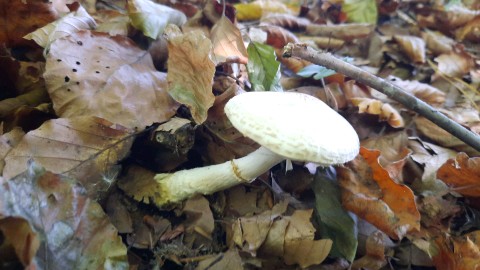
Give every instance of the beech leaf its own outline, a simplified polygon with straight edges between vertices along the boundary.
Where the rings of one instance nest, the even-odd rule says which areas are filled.
[[[375,226],[392,238],[399,240],[409,233],[420,230],[420,215],[415,202],[415,197],[412,191],[405,185],[399,184],[392,180],[387,171],[378,163],[378,159],[380,152],[376,150],[371,150],[361,147],[359,156],[344,167],[337,168],[339,176],[340,185],[342,189],[342,203],[347,210],[351,211]]]
[[[182,33],[180,29],[174,25],[169,25],[166,30],[166,36],[168,43],[168,50],[169,54],[168,63],[168,72],[167,76],[168,84],[168,91],[173,98],[180,103],[185,105],[189,108],[193,118],[197,124],[203,123],[207,117],[208,110],[214,103],[215,97],[212,91],[213,79],[215,72],[215,65],[211,58],[212,42],[199,30],[197,30],[186,33]]]
[[[233,61],[238,63],[247,64],[248,60],[248,55],[243,41],[242,36],[237,26],[232,23],[226,16],[222,16],[218,22],[214,25],[211,31],[211,37],[213,45],[213,53],[215,64]]]
[[[77,10],[68,14],[60,19],[46,25],[25,36],[24,38],[28,40],[33,40],[39,45],[44,48],[46,48],[54,41],[62,37],[65,37],[79,30],[91,30],[95,29],[96,25],[95,21],[81,5]]]
[[[137,47],[130,39],[120,36],[112,37],[105,33],[93,32],[83,30],[64,38],[60,38],[51,44],[50,51],[47,57],[46,71],[44,75],[48,91],[52,100],[54,108],[58,116],[66,118],[76,116],[97,116],[126,127],[141,130],[155,122],[162,122],[167,120],[176,113],[178,106],[166,91],[167,85],[166,74],[155,71],[150,55]]]
[[[149,0],[127,0],[127,10],[133,26],[143,32],[147,36],[153,39],[157,39],[164,32],[165,28],[168,24],[174,24],[178,26],[183,25],[187,19],[185,15],[181,12],[164,5],[158,4]]]
[[[35,257],[35,264],[40,269],[51,269],[55,270],[70,269],[128,269],[127,250],[115,228],[110,222],[99,204],[88,198],[84,189],[75,183],[77,180],[48,172],[31,162],[28,171],[0,185],[0,211],[1,215],[20,217],[28,221],[34,231],[42,236],[38,251]]]
[[[437,171],[437,177],[445,183],[456,192],[466,196],[480,197],[480,157],[474,157],[470,158],[464,153],[458,153],[454,159],[447,160]]]
[[[116,163],[127,155],[133,141],[132,132],[122,127],[102,119],[94,117],[79,117],[70,119],[55,119],[46,122],[37,129],[27,133],[16,146],[6,155],[3,177],[9,179],[27,170],[27,161],[31,159],[38,164],[55,173],[64,173],[77,178],[86,188],[89,194],[96,197],[109,188],[114,179],[106,179],[108,174],[112,172]]]
[[[275,51],[270,46],[251,41],[247,49],[249,57],[250,57],[247,66],[248,75],[254,91],[283,91],[280,82],[280,63],[276,59]]]

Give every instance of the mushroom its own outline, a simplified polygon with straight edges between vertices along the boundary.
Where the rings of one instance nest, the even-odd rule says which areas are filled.
[[[221,164],[179,171],[169,174],[159,174],[155,176],[159,194],[155,198],[155,203],[160,207],[179,202],[196,194],[210,194],[243,183],[249,183],[275,165],[286,159],[312,162],[324,165],[342,164],[355,158],[359,151],[359,139],[353,127],[340,115],[320,100],[309,95],[298,93],[276,92],[248,92],[236,96],[229,100],[225,106],[225,112],[234,127],[240,131],[243,135],[250,138],[260,144],[260,148],[242,158],[231,160]]]

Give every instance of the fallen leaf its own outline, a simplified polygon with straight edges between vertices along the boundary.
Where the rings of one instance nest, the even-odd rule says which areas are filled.
[[[213,58],[216,65],[227,62],[237,62],[243,64],[247,64],[248,60],[248,55],[240,31],[237,26],[232,23],[226,16],[222,16],[221,18],[213,27],[210,35],[212,40],[213,46]]]
[[[438,107],[444,104],[446,96],[446,94],[440,90],[428,84],[422,83],[418,81],[402,80],[399,78],[390,75],[387,79],[393,84],[398,86],[407,92],[424,101],[433,106]]]
[[[328,239],[314,240],[314,235],[315,229],[311,223],[310,220],[313,210],[296,210],[291,217],[286,217],[289,223],[285,232],[285,244],[284,242],[285,253],[283,257],[285,262],[287,265],[298,264],[300,267],[305,268],[323,262],[330,252],[332,245],[332,240]]]
[[[47,59],[46,71],[44,75],[48,91],[52,100],[57,115],[66,118],[76,116],[97,116],[129,128],[135,128],[141,130],[155,122],[162,122],[167,120],[176,113],[178,106],[166,91],[167,86],[166,75],[155,70],[151,58],[148,53],[140,49],[128,38],[119,36],[111,37],[107,34],[87,31],[79,31],[72,35],[59,39],[52,43]]]
[[[247,67],[250,82],[252,83],[252,87],[254,91],[283,91],[280,82],[281,73],[280,72],[280,63],[276,59],[276,54],[272,47],[267,45],[254,42],[251,42],[247,48],[248,54],[250,58]]]
[[[405,235],[420,230],[420,214],[416,207],[414,194],[406,185],[398,184],[392,180],[385,169],[380,166],[378,159],[380,152],[375,150],[371,150],[361,147],[359,156],[344,167],[337,168],[339,176],[340,185],[342,189],[342,203],[346,209],[353,212],[378,228],[394,239],[402,239]]]
[[[444,182],[454,191],[466,196],[480,197],[480,157],[474,157],[470,158],[464,153],[458,153],[454,159],[447,160],[438,170],[437,177]]]
[[[395,128],[399,128],[404,127],[405,124],[403,119],[399,112],[395,109],[388,103],[384,103],[379,100],[368,98],[351,98],[350,100],[353,105],[359,107],[359,113],[366,113],[376,115],[378,115],[380,121],[387,121],[388,124]]]
[[[33,230],[43,236],[34,262],[39,268],[48,269],[105,269],[111,267],[117,269],[128,269],[127,250],[116,230],[110,222],[99,204],[89,199],[84,188],[75,183],[76,179],[70,178],[44,171],[43,169],[32,163],[28,171],[0,185],[0,192],[2,196],[0,203],[0,211],[3,215],[21,217],[28,221]]]
[[[312,189],[315,195],[315,212],[320,224],[320,230],[322,237],[332,239],[333,243],[331,254],[332,256],[344,258],[352,262],[354,260],[357,249],[358,242],[357,239],[357,225],[356,223],[342,206],[341,201],[340,187],[334,181],[334,176],[326,170],[317,170]]]
[[[281,2],[273,0],[257,0],[252,2],[244,4],[242,3],[233,5],[238,13],[236,15],[238,20],[242,21],[247,20],[257,20],[264,16],[268,14],[275,13],[286,14],[290,14],[291,12],[285,4]]]
[[[12,246],[17,257],[25,268],[29,267],[27,266],[33,267],[32,262],[39,248],[40,244],[40,238],[38,234],[33,231],[28,222],[28,221],[22,218],[15,217],[11,217],[1,218],[2,214],[0,210],[0,231],[3,237],[1,246],[8,245]],[[0,254],[0,261],[6,262],[5,258]],[[6,251],[3,250],[2,253]]]
[[[116,163],[127,155],[133,141],[133,137],[131,131],[102,119],[94,117],[78,117],[70,119],[56,119],[45,122],[41,127],[26,134],[14,149],[9,152],[5,158],[4,178],[9,179],[27,170],[27,163],[31,158],[38,164],[55,173],[63,173],[78,179],[87,190],[88,194],[96,198],[108,189],[116,179],[108,178],[115,168]]]
[[[101,9],[96,12],[93,16],[96,22],[97,22],[97,26],[95,30],[99,32],[103,32],[107,33],[112,36],[118,35],[127,36],[128,34],[128,29],[130,25],[130,21],[129,16],[118,11]]]
[[[237,249],[230,249],[224,253],[219,254],[216,256],[200,261],[198,265],[195,269],[198,270],[221,270],[225,269],[232,270],[244,270],[242,259]]]
[[[277,26],[268,25],[261,28],[263,30],[267,33],[267,37],[266,44],[278,49],[282,49],[283,51],[283,47],[289,43],[296,43],[299,41],[295,34],[294,34],[286,29],[278,26]]]
[[[465,39],[476,42],[480,41],[480,33],[479,29],[480,23],[480,15],[478,16],[477,16],[473,19],[469,21],[469,22],[456,32],[456,37],[459,41],[463,41]]]
[[[349,22],[360,23],[368,23],[375,24],[377,23],[378,15],[377,2],[374,0],[345,0],[342,5],[342,11],[346,13],[347,18]]]
[[[127,11],[132,25],[141,31],[147,36],[153,39],[156,39],[163,34],[165,29],[168,24],[174,24],[181,27],[187,20],[185,14],[180,11],[176,10],[164,5],[158,4],[149,0],[127,0]]]
[[[169,25],[165,32],[167,38],[169,55],[167,81],[168,79],[168,91],[173,98],[180,103],[185,105],[189,108],[193,118],[197,124],[203,123],[207,117],[208,109],[213,105],[215,98],[212,92],[213,79],[215,72],[215,65],[211,59],[212,42],[199,30],[195,30],[187,33],[182,33],[180,29],[174,25]]]
[[[350,41],[356,39],[364,38],[368,36],[372,33],[374,29],[374,25],[370,24],[362,23],[353,23],[351,24],[343,24],[329,25],[313,24],[309,24],[306,29],[306,34],[313,36],[319,36],[330,37],[340,39],[346,41]]]
[[[65,37],[74,33],[80,30],[91,30],[95,29],[97,25],[95,21],[87,12],[81,5],[77,10],[68,14],[60,19],[48,24],[41,28],[37,29],[33,32],[28,34],[24,38],[28,40],[33,40],[39,45],[44,48],[47,48],[51,43],[60,38]]]
[[[305,30],[307,26],[310,22],[308,19],[299,17],[289,14],[272,14],[265,16],[261,19],[261,24],[259,25],[273,25],[278,26],[291,31],[297,31],[301,32]]]
[[[9,151],[17,146],[25,134],[22,129],[17,127],[13,129],[9,132],[1,135],[0,138],[0,175],[3,175],[3,171],[5,164],[5,160],[4,160]]]
[[[401,48],[411,61],[418,63],[425,63],[426,59],[426,53],[425,49],[426,45],[424,40],[421,38],[413,36],[400,35],[396,35],[392,38],[400,45]]]
[[[11,47],[28,45],[32,45],[32,41],[27,41],[22,37],[44,26],[58,18],[58,13],[50,2],[46,2],[42,0],[33,0],[29,1],[19,0],[13,0],[11,1],[3,1],[0,5],[0,11],[3,16],[2,20],[0,20],[0,43],[5,43],[6,47]]]
[[[436,55],[443,54],[447,54],[451,52],[456,42],[452,39],[437,31],[433,31],[427,30],[424,32],[422,32],[422,38],[425,40],[427,48],[431,51]]]
[[[385,244],[383,236],[380,231],[376,231],[367,238],[366,245],[366,254],[362,257],[358,259],[353,262],[351,268],[354,269],[365,269],[378,270],[383,268],[387,263],[385,256]]]
[[[462,236],[456,237],[445,235],[437,237],[434,241],[437,249],[433,256],[434,265],[440,270],[447,270],[451,269],[462,270],[480,269],[480,231],[477,230]]]
[[[203,237],[207,239],[212,240],[212,234],[214,230],[214,218],[212,212],[210,208],[209,201],[205,197],[201,196],[197,196],[187,200],[184,205],[182,212],[186,217],[185,225],[186,229],[186,234],[194,235],[195,234]],[[188,239],[184,241],[189,242]],[[184,236],[188,238],[188,235]],[[195,239],[191,240],[194,241]]]
[[[464,75],[468,73],[475,65],[472,57],[467,53],[460,50],[454,50],[447,54],[443,54],[439,56],[434,59],[438,64],[438,70],[443,74],[451,77],[455,77],[460,78]]]

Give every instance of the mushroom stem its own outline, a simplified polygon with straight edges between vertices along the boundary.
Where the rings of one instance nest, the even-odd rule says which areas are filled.
[[[243,183],[247,183],[251,181],[285,159],[284,157],[276,154],[264,147],[262,147],[242,158],[236,159],[220,164],[180,171],[170,174],[157,174],[154,179],[157,181],[160,193],[158,198],[154,202],[160,207],[179,202],[196,194],[211,194],[231,187]]]

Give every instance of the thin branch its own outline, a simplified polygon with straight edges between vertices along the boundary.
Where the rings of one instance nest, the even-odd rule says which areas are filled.
[[[476,150],[480,152],[480,136],[447,117],[436,109],[419,99],[407,93],[399,87],[383,79],[373,75],[357,67],[339,59],[329,53],[317,51],[305,45],[289,43],[284,49],[284,57],[297,57],[328,68],[336,71],[354,79],[379,91],[408,108],[420,114]]]

